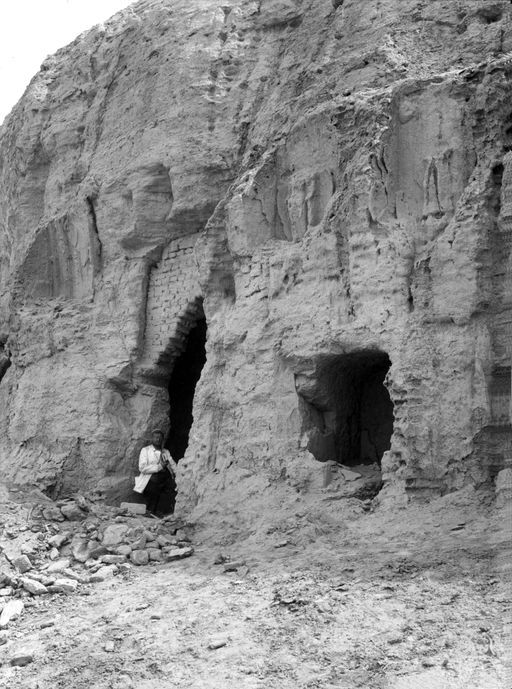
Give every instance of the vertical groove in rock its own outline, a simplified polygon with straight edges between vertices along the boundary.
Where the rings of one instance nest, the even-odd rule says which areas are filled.
[[[94,269],[94,275],[101,271],[102,265],[102,245],[98,229],[96,213],[93,199],[87,195],[86,200],[90,223],[91,247],[92,260]]]

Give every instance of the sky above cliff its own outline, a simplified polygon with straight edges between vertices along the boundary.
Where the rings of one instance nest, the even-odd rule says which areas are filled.
[[[104,21],[117,11],[131,4],[134,0],[3,0],[2,5],[2,15],[0,25],[0,123],[20,98],[32,77],[36,74],[45,58],[74,39],[79,34],[96,24]]]

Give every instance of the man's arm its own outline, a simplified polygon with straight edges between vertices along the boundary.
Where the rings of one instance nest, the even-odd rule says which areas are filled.
[[[169,451],[166,448],[163,452],[163,459],[170,471],[175,477],[177,469],[177,465],[176,463],[172,458]]]

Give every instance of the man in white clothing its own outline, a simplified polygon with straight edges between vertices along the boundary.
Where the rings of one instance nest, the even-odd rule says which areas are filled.
[[[157,516],[162,516],[162,512],[158,508],[161,501],[174,503],[173,497],[175,490],[175,478],[177,467],[168,450],[163,447],[164,435],[160,429],[155,429],[152,434],[152,443],[142,448],[139,458],[139,468],[140,474],[136,477],[134,491],[143,494],[148,511]],[[171,512],[174,505],[172,504]]]

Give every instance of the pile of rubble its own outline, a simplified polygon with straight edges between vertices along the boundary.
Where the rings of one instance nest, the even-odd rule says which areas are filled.
[[[23,524],[20,506],[10,508],[11,514],[4,514],[0,542],[0,630],[5,630],[11,620],[19,616],[24,609],[26,600],[36,596],[72,593],[113,576],[129,572],[133,567],[172,561],[190,556],[193,552],[189,537],[190,527],[172,516],[159,520],[133,512],[128,508],[115,508],[80,496],[55,502],[48,500],[30,505]],[[0,631],[0,644],[3,637]]]

